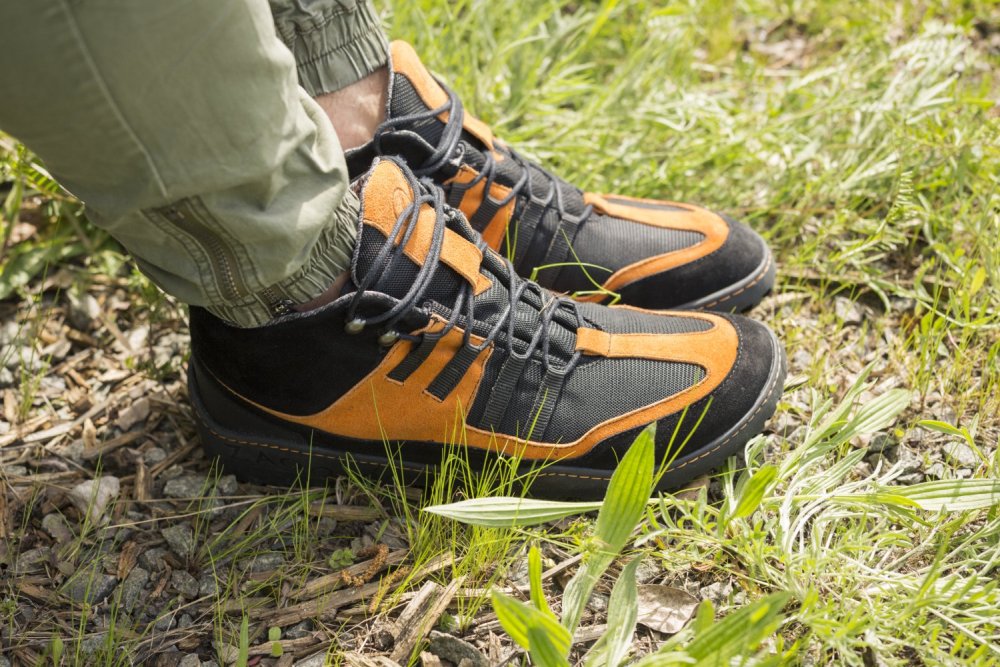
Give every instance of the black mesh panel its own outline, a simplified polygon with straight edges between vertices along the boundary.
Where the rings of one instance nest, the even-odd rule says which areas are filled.
[[[642,333],[665,334],[681,334],[708,330],[713,324],[701,318],[652,313],[623,307],[610,308],[590,303],[580,303],[578,307],[581,313],[594,327],[613,334],[637,334]]]
[[[527,437],[535,415],[532,412],[538,387],[543,377],[542,364],[538,361],[530,361],[526,365],[520,381],[517,386],[504,419],[497,431],[501,433],[523,437]],[[540,434],[532,434],[536,440]],[[575,419],[581,418],[578,414]]]
[[[692,246],[704,240],[704,235],[698,232],[657,227],[611,216],[592,215],[578,230],[572,244],[572,250],[589,264],[595,264],[602,268],[587,267],[587,271],[593,280],[601,284],[614,272],[641,259],[664,254]],[[570,292],[597,288],[580,267],[564,266],[553,289]],[[572,253],[568,253],[567,262],[574,261]]]
[[[663,202],[644,201],[605,195],[604,199],[610,203],[638,208],[646,209],[672,211],[685,211],[690,210],[680,206],[676,206]]]
[[[543,439],[548,442],[570,442],[576,440],[598,424],[646,405],[650,405],[692,386],[704,378],[704,369],[693,364],[636,359],[608,359],[600,358],[578,366],[566,381],[554,414]]]

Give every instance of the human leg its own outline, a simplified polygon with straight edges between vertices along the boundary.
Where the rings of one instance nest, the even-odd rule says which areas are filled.
[[[298,85],[293,58],[276,36],[266,0],[89,2],[73,3],[61,0],[6,3],[0,11],[0,40],[7,54],[31,54],[22,61],[0,67],[0,126],[39,155],[59,182],[86,202],[90,218],[117,238],[132,253],[142,270],[166,291],[187,303],[204,306],[221,318],[243,326],[261,325],[292,304],[307,301],[322,293],[349,265],[357,214],[357,199],[349,189],[340,143],[322,111]]]
[[[300,85],[314,98],[330,119],[345,150],[358,147],[371,140],[375,130],[384,119],[388,86],[388,42],[382,31],[376,12],[369,0],[270,0],[277,33],[295,57]]]

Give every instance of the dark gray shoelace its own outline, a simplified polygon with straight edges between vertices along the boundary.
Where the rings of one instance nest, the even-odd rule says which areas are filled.
[[[508,147],[498,145],[493,148],[504,155],[519,167],[520,173],[517,182],[510,187],[510,191],[503,199],[493,200],[489,193],[497,175],[496,161],[491,150],[483,151],[485,162],[478,175],[471,181],[464,184],[455,183],[450,186],[463,193],[485,180],[483,203],[489,197],[496,208],[501,208],[520,194],[539,201],[543,207],[554,207],[561,219],[571,218],[578,224],[586,221],[594,207],[589,204],[576,216],[566,210],[559,178],[540,166],[524,158]],[[448,101],[438,108],[387,119],[376,130],[373,141],[376,152],[383,154],[381,144],[383,137],[395,131],[429,119],[436,119],[443,111],[449,114],[440,139],[432,154],[418,167],[412,167],[418,177],[431,176],[446,165],[460,166],[464,150],[461,142],[464,116],[464,108],[458,96],[444,84],[440,84],[448,96]],[[548,190],[540,197],[535,197],[532,188],[531,169],[543,175],[548,184]]]
[[[496,321],[478,346],[472,343],[472,323],[476,321],[473,286],[463,280],[453,305],[442,304],[450,311],[445,327],[438,331],[414,335],[395,330],[396,325],[411,311],[419,307],[439,265],[447,221],[462,214],[444,203],[441,191],[428,179],[419,179],[398,160],[388,157],[400,167],[415,195],[413,200],[398,216],[385,244],[380,248],[347,307],[348,331],[357,332],[368,326],[380,326],[387,343],[399,338],[415,342],[438,342],[464,317],[463,345],[474,352],[484,351],[505,328],[507,354],[526,359],[541,345],[543,369],[567,374],[578,362],[582,352],[575,351],[564,365],[558,368],[553,364],[549,353],[550,329],[558,312],[566,313],[579,329],[585,322],[574,301],[551,293],[535,283],[519,277],[507,259],[493,255],[501,262],[502,275],[496,276],[507,285],[509,297]],[[380,276],[392,274],[405,255],[404,249],[416,229],[420,208],[425,204],[432,206],[435,213],[435,224],[428,253],[407,293],[392,306],[379,314],[363,319],[357,315],[365,293],[373,290]],[[538,327],[533,333],[525,352],[518,354],[513,346],[515,335],[515,312],[523,300],[527,308],[534,308],[524,298],[532,293],[541,305]],[[481,236],[476,235],[475,245],[485,254],[490,252]]]

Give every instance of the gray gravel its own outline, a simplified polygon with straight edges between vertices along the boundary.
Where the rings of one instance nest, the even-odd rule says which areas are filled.
[[[196,546],[194,535],[192,529],[188,525],[182,524],[177,524],[163,529],[162,534],[172,551],[183,560],[187,560],[193,556],[195,552]]]

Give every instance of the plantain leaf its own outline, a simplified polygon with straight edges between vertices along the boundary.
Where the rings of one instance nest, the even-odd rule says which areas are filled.
[[[651,495],[655,456],[655,440],[656,426],[655,421],[643,430],[628,449],[612,476],[597,518],[596,537],[607,545],[608,550],[616,554],[621,551],[642,517]]]
[[[541,558],[539,550],[533,545],[529,551],[528,558],[528,567],[530,587],[530,593],[531,601],[538,610],[555,617],[548,604],[544,596],[541,575],[542,571],[541,564]]]
[[[564,628],[553,615],[544,613],[533,607],[495,591],[491,595],[494,610],[501,625],[511,638],[524,649],[531,651],[531,641],[529,631],[533,629],[543,632],[549,636],[557,655],[568,656],[572,641],[569,631]]]
[[[442,516],[470,525],[504,528],[532,526],[600,509],[602,504],[600,501],[587,502],[565,502],[501,496],[495,497],[476,498],[440,505],[425,507],[423,511]]]
[[[566,656],[568,649],[563,653],[559,650],[553,637],[546,630],[536,626],[528,627],[529,651],[533,664],[539,667],[570,667]]]
[[[596,535],[597,543],[590,550],[589,557],[570,581],[564,592],[562,624],[571,631],[575,630],[596,583],[607,568],[622,550],[643,516],[652,492],[655,456],[655,423],[644,429],[631,445],[613,474],[597,519]]]
[[[842,432],[838,434],[839,438],[845,441],[857,435],[876,432],[894,423],[897,417],[911,402],[912,396],[910,392],[904,389],[897,388],[888,391],[859,408],[853,417],[847,423]]]
[[[684,646],[680,635],[664,644],[660,651],[637,662],[632,667],[665,667],[669,665],[695,665],[707,667],[730,665],[733,660],[741,660],[740,664],[746,664],[766,638],[776,630],[782,619],[781,611],[791,596],[787,593],[775,593],[726,616],[718,622],[710,623],[711,608],[703,605],[705,612],[700,607],[693,627],[694,637]]]
[[[750,516],[760,505],[766,493],[776,479],[778,471],[774,465],[765,465],[756,471],[744,486],[738,503],[732,514],[733,518],[744,518]]]
[[[636,571],[642,557],[636,557],[624,568],[612,591],[608,607],[607,624],[608,629],[597,644],[593,663],[589,659],[587,665],[603,664],[609,667],[616,667],[624,660],[631,646],[638,615],[638,601],[636,579]]]
[[[899,487],[883,487],[880,491],[907,499],[926,511],[944,511],[955,512],[990,508],[1000,504],[1000,481],[984,479],[956,479],[954,480],[940,480]]]

